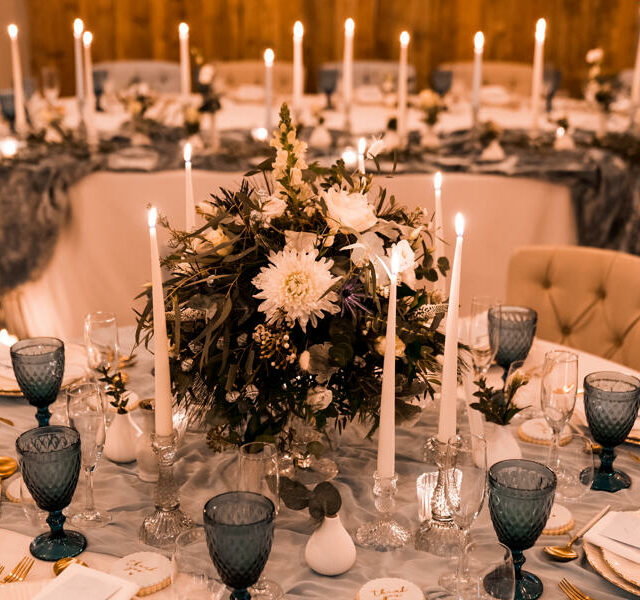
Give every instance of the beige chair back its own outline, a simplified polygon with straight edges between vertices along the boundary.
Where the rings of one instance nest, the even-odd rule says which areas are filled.
[[[263,86],[265,81],[265,70],[264,61],[260,60],[239,60],[237,61],[228,61],[215,63],[216,75],[221,81],[223,89],[230,89],[237,88],[244,85],[252,85]],[[276,94],[291,94],[293,85],[293,67],[292,63],[286,63],[278,61],[274,63],[273,72],[273,89]]]
[[[528,96],[531,92],[532,68],[531,64],[505,61],[483,61],[482,70],[483,85],[498,85],[504,87],[508,92],[519,95]],[[464,62],[444,63],[439,65],[437,69],[453,71],[453,85],[464,87],[470,92],[472,85],[474,62]]]
[[[512,256],[508,271],[506,303],[528,306],[538,311],[538,336],[549,341],[561,343],[620,363],[640,371],[640,257],[614,251],[575,246],[559,247],[541,247],[519,248]]]

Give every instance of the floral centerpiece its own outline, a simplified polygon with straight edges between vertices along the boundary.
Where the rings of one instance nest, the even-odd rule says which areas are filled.
[[[374,193],[372,178],[347,169],[341,159],[329,169],[307,163],[306,144],[298,139],[287,106],[283,105],[272,142],[276,159],[268,159],[234,191],[222,190],[198,206],[205,223],[191,233],[170,229],[172,252],[164,258],[164,267],[171,273],[164,286],[169,333],[172,382],[177,401],[200,407],[208,416],[210,442],[239,444],[258,439],[285,439],[292,416],[302,419],[321,432],[330,420],[340,430],[354,418],[368,423],[372,432],[378,424],[389,285],[388,271],[392,247],[397,246],[400,257],[396,351],[397,386],[400,391],[421,384],[421,390],[431,394],[441,371],[437,356],[443,353],[444,336],[437,326],[442,316],[433,305],[443,301],[428,285],[449,270],[446,257],[433,257],[431,223],[423,210],[407,211],[382,189]],[[152,334],[152,309],[149,290],[145,292],[149,302],[139,314],[137,340],[148,342]],[[411,417],[420,409],[400,392],[397,401],[398,415]]]
[[[437,123],[440,113],[447,110],[446,104],[443,100],[437,93],[430,89],[424,89],[418,94],[417,107],[423,112],[423,119],[426,124],[431,127]]]
[[[606,114],[610,113],[611,105],[615,100],[619,87],[618,78],[614,75],[603,73],[602,65],[604,57],[604,53],[602,48],[595,48],[588,51],[585,58],[589,66],[588,73],[588,80],[585,91],[585,96],[588,101],[597,103],[601,111]]]

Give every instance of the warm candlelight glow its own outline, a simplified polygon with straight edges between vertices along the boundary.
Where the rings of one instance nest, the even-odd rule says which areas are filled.
[[[73,23],[74,37],[76,38],[80,38],[84,29],[84,25],[82,19],[78,18],[76,18]]]
[[[556,131],[556,134],[557,138],[562,138],[565,134],[565,129],[562,127],[558,127]]]
[[[442,186],[442,173],[439,171],[435,173],[434,178],[434,188],[436,191],[440,191]]]
[[[357,155],[352,147],[347,147],[342,154],[342,158],[344,162],[346,167],[352,167],[356,165],[357,161]]]
[[[89,31],[85,31],[83,34],[82,39],[84,47],[87,48],[91,46],[93,37],[92,33]]]
[[[544,42],[545,38],[546,26],[546,22],[544,18],[539,18],[536,24],[536,28],[535,37],[536,41],[540,43]]]
[[[11,39],[13,40],[17,39],[18,33],[18,27],[14,24],[10,24],[8,27],[8,33]]]
[[[254,140],[259,141],[266,141],[268,136],[268,132],[266,128],[262,127],[258,127],[251,130],[251,135]]]
[[[353,36],[355,28],[355,24],[353,19],[348,17],[345,21],[345,31],[346,35],[351,36]]]
[[[184,160],[185,162],[189,162],[191,161],[192,153],[192,147],[191,143],[186,143],[184,146],[183,157],[184,155]]]
[[[407,31],[403,31],[400,36],[400,42],[402,47],[406,48],[408,45],[410,40],[410,36],[408,32]]]
[[[267,48],[264,52],[264,58],[265,66],[270,68],[273,64],[275,56],[274,52],[271,48]]]
[[[189,35],[189,26],[185,23],[183,22],[179,24],[179,35],[180,39],[186,39]]]
[[[303,38],[304,32],[304,28],[302,22],[298,21],[296,21],[293,28],[294,39],[299,40]]]
[[[358,154],[360,155],[364,155],[366,148],[366,141],[364,137],[361,137],[358,142]]]
[[[155,207],[151,207],[148,211],[148,225],[150,229],[155,229],[156,225],[157,217],[157,210]]]
[[[476,52],[482,52],[484,44],[484,36],[483,32],[479,31],[475,33],[474,40],[474,47]]]
[[[464,217],[461,213],[457,213],[455,219],[455,228],[456,234],[458,237],[462,237],[464,232],[465,225],[465,221]]]
[[[0,344],[10,347],[11,346],[19,340],[16,336],[9,334],[8,330],[4,328],[0,330]]]
[[[400,252],[397,244],[393,246],[391,254],[391,272],[395,277],[399,271],[400,259]]]
[[[0,154],[5,157],[9,158],[15,156],[17,153],[18,147],[18,143],[16,139],[12,138],[6,138],[0,141]]]

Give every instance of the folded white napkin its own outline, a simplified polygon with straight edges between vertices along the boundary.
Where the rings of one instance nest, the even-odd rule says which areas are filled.
[[[624,558],[640,564],[640,539],[638,535],[640,528],[640,511],[638,512],[610,512],[604,517],[589,531],[584,536],[585,541],[610,551]]]

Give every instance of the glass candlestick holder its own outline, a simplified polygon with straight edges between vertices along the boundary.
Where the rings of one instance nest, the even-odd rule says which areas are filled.
[[[381,515],[378,519],[361,525],[356,532],[356,540],[359,545],[379,551],[387,551],[402,547],[408,543],[411,537],[410,531],[396,520],[392,515],[395,508],[395,496],[397,492],[397,485],[398,477],[396,473],[391,477],[381,477],[377,471],[373,475],[374,481],[373,491],[376,508]]]
[[[417,550],[424,551],[440,556],[454,556],[459,549],[461,531],[454,522],[447,495],[446,478],[454,476],[453,462],[455,455],[448,443],[439,441],[436,437],[429,439],[425,445],[425,458],[433,460],[438,468],[437,482],[431,500],[431,519],[421,523],[414,537],[414,545]]]
[[[139,538],[141,542],[154,547],[162,548],[172,545],[179,534],[194,527],[192,519],[181,510],[177,484],[174,477],[173,468],[177,453],[177,437],[175,431],[171,435],[167,436],[152,434],[152,447],[158,459],[159,473],[155,494],[155,510],[144,519],[139,532]]]

